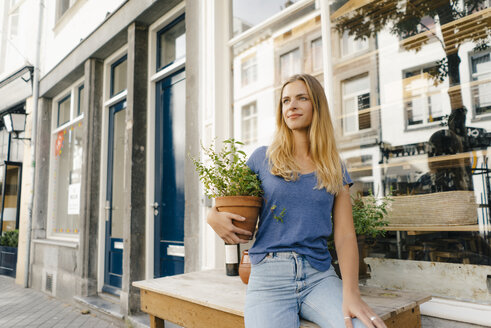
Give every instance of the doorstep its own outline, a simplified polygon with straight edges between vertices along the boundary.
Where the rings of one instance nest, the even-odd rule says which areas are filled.
[[[107,315],[112,318],[124,321],[124,316],[121,312],[121,308],[119,304],[111,301],[109,297],[91,296],[87,297],[73,296],[74,300],[92,309]]]

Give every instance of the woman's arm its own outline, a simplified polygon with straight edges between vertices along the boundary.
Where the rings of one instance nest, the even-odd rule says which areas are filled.
[[[364,323],[369,328],[377,327],[378,328],[386,328],[385,324],[361,298],[358,283],[358,271],[359,259],[357,243],[353,220],[351,200],[348,186],[344,186],[335,198],[333,206],[334,234],[334,240],[343,282],[343,312],[345,319],[346,327],[352,328],[351,318],[356,317]]]
[[[244,221],[246,219],[238,215],[232,213],[224,212],[219,212],[216,207],[212,207],[209,211],[207,217],[207,222],[217,234],[221,238],[228,244],[234,245],[232,244],[246,243],[250,240],[244,240],[239,238],[236,234],[251,235],[253,234],[246,230],[237,227],[233,225],[232,220],[240,221]]]

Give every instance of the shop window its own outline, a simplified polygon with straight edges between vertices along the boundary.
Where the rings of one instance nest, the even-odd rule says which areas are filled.
[[[435,71],[438,71],[438,67],[434,66],[426,68],[419,68],[404,72],[403,89],[404,87],[404,106],[407,117],[407,126],[422,125],[443,120],[444,115],[444,107],[446,104],[445,100],[448,96],[445,91],[441,82],[436,82],[434,77]]]
[[[358,52],[359,52],[368,48],[368,41],[365,39],[355,39],[355,36],[351,35],[351,37],[348,32],[349,31],[345,31],[342,36],[341,41],[341,51],[342,57],[349,56]]]
[[[323,70],[323,63],[322,42],[322,38],[319,37],[311,42],[312,63],[312,71],[315,72]]]
[[[490,53],[471,56],[471,61],[472,69],[471,76],[472,81],[471,91],[473,103],[473,107],[476,115],[491,113],[491,68]]]
[[[111,65],[111,83],[110,96],[112,97],[118,94],[123,91],[127,89],[127,57],[126,55]]]
[[[184,14],[173,22],[157,33],[157,70],[161,69],[171,64],[177,60],[185,57],[186,53],[186,35]]]
[[[345,134],[355,133],[360,130],[369,129],[371,126],[371,117],[369,109],[370,107],[370,99],[369,80],[368,76],[364,76],[357,78],[351,79],[343,82],[342,86],[343,92],[343,130]]]
[[[258,133],[257,128],[257,120],[258,122],[257,113],[257,106],[255,101],[242,107],[242,142],[247,145],[248,144],[253,144],[257,142],[257,137]]]
[[[280,56],[280,66],[281,82],[284,82],[286,79],[295,74],[301,73],[301,72],[301,71],[300,48],[295,49],[290,51]]]
[[[241,78],[242,86],[245,86],[250,84],[256,81],[257,79],[257,58],[255,54],[252,54],[254,55],[245,58],[241,63]]]
[[[83,88],[79,83],[70,89],[69,95],[65,96],[60,100],[56,101],[53,110],[59,114],[53,116],[55,122],[51,135],[50,185],[49,192],[48,229],[50,237],[73,238],[78,237],[79,227],[80,201],[80,191],[82,170],[83,150],[83,129],[82,120],[83,116],[80,110],[80,105],[83,100]],[[71,106],[71,99],[77,99],[78,106]]]
[[[58,127],[66,123],[70,120],[71,97],[71,93],[60,100],[58,102],[57,127],[58,125]]]

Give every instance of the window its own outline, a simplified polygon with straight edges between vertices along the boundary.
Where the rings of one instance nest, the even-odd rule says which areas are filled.
[[[59,20],[74,4],[77,0],[57,0],[57,7],[56,16],[56,20]]]
[[[371,118],[369,109],[370,107],[370,100],[369,79],[367,75],[362,77],[356,78],[350,80],[344,81],[342,85],[343,93],[343,130],[345,134],[353,133],[365,129],[369,129],[371,126]]]
[[[322,38],[319,37],[311,42],[312,63],[312,71],[315,72],[322,70],[323,70],[323,64],[322,43]]]
[[[405,111],[407,116],[407,126],[425,124],[442,120],[444,116],[444,110],[445,100],[448,95],[444,92],[442,82],[435,86],[435,81],[432,74],[439,69],[435,66],[422,68],[406,71],[404,74],[403,86],[404,90],[403,94]]]
[[[58,127],[66,123],[70,120],[71,97],[71,95],[70,94],[58,101],[58,104],[57,126]]]
[[[13,43],[17,42],[15,41],[18,37],[19,33],[18,28],[19,30],[19,8],[16,9],[10,13],[9,18],[9,38]]]
[[[78,101],[77,112],[77,116],[79,116],[83,112],[85,104],[84,95],[85,94],[84,85],[81,85],[78,89]]]
[[[186,43],[185,24],[184,14],[173,22],[157,33],[157,46],[158,50],[157,61],[157,70],[161,69],[171,64],[177,60],[185,57],[186,53]]]
[[[360,51],[364,50],[368,48],[368,41],[363,39],[364,40],[361,39],[355,40],[355,36],[350,36],[346,30],[343,34],[341,41],[341,53],[342,57],[348,56],[356,53]]]
[[[247,57],[243,60],[242,59],[241,68],[241,78],[242,86],[245,86],[254,82],[257,80],[257,63],[256,56],[254,53],[254,55]]]
[[[295,74],[301,73],[301,69],[300,52],[299,48],[297,48],[284,54],[280,56],[280,64],[281,82],[285,81],[289,77]]]
[[[258,139],[257,136],[257,109],[256,102],[253,102],[242,107],[242,142],[247,145],[256,143]]]
[[[118,94],[123,91],[127,89],[127,57],[126,55],[111,65],[111,81],[110,96],[112,97]]]
[[[53,115],[54,125],[51,134],[51,149],[50,172],[48,226],[49,235],[53,237],[74,239],[78,237],[80,220],[79,219],[80,209],[81,181],[83,153],[83,130],[80,104],[83,99],[83,86],[78,84],[70,88],[69,94],[62,95],[58,100],[54,102],[53,109],[57,115]],[[71,99],[79,99],[72,102]]]
[[[472,69],[471,76],[472,81],[476,81],[472,83],[471,91],[473,103],[473,107],[476,115],[491,113],[491,68],[490,53],[474,55],[471,60]]]

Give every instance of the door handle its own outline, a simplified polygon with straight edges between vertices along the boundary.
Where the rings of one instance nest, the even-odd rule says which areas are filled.
[[[155,202],[152,204],[150,205],[155,209],[157,209],[159,206],[160,205],[156,202]]]

